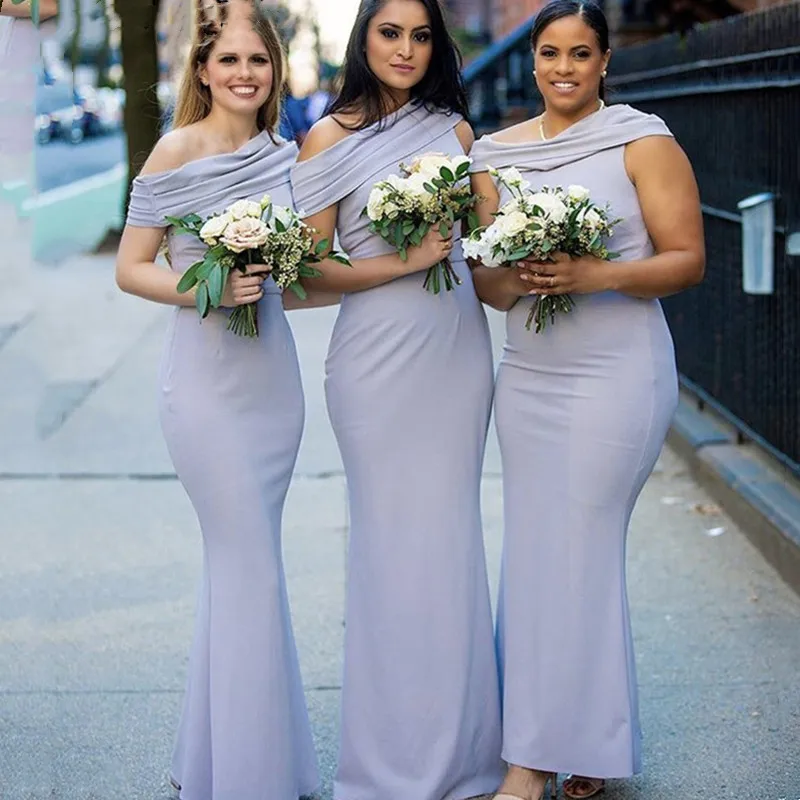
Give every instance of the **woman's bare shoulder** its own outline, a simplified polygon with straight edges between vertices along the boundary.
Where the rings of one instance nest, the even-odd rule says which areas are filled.
[[[528,142],[534,139],[538,138],[538,117],[524,121],[503,129],[491,134],[490,138],[496,142],[512,144]]]
[[[141,175],[165,172],[177,169],[194,160],[203,157],[203,138],[196,125],[190,125],[180,128],[174,129],[163,136],[159,139],[141,171]]]
[[[338,114],[324,117],[314,124],[305,138],[297,161],[304,161],[320,154],[344,139],[353,134],[352,126],[359,124],[357,118],[352,115]]]

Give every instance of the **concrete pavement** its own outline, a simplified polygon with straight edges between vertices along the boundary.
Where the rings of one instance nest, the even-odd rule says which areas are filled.
[[[110,257],[84,257],[3,277],[0,299],[0,762],[0,800],[159,800],[172,796],[165,779],[182,690],[200,559],[200,540],[192,510],[172,472],[158,429],[153,389],[166,311],[117,292]],[[800,601],[690,477],[677,456],[667,449],[636,510],[629,550],[629,570],[645,738],[646,774],[632,781],[611,783],[608,800],[700,798],[800,799]],[[321,365],[335,311],[326,309],[291,314],[304,372],[308,413],[306,433],[286,511],[285,552],[298,643],[324,778],[322,800],[330,800],[335,757],[340,678],[347,512],[341,465],[324,410]],[[492,581],[496,585],[501,539],[501,498],[497,446],[491,440],[483,489],[486,538]],[[491,315],[496,342],[500,342],[502,320]],[[557,573],[533,576],[557,584]]]

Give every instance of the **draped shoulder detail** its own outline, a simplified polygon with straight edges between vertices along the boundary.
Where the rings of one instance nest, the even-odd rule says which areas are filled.
[[[288,192],[290,180],[290,169],[296,159],[298,147],[277,137],[274,142],[265,130],[234,152],[197,159],[173,170],[139,176],[134,179],[130,199],[127,221],[130,225],[144,227],[167,227],[166,216],[181,216],[194,212],[204,215],[220,211],[234,201],[274,192],[282,188]]]
[[[430,112],[422,106],[415,106],[409,103],[384,120],[382,128],[377,124],[348,135],[324,151],[294,166],[291,175],[293,191],[298,210],[305,216],[310,216],[342,200],[373,176],[395,166],[405,158],[425,150],[426,145],[431,143],[456,126],[463,119],[460,115]]]
[[[608,106],[584,118],[557,136],[544,141],[538,140],[515,143],[498,141],[490,135],[483,136],[473,145],[470,155],[473,160],[471,168],[472,173],[485,172],[490,167],[505,169],[513,166],[523,170],[536,171],[548,171],[588,157],[602,151],[622,146],[648,136],[673,136],[661,117],[644,113],[624,104]]]

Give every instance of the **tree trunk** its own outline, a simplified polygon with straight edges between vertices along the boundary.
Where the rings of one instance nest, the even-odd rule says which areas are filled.
[[[161,128],[160,111],[156,88],[159,80],[157,45],[157,24],[159,0],[116,0],[116,9],[121,25],[121,55],[126,95],[124,123],[127,136],[128,176],[129,184],[138,173],[159,137]]]

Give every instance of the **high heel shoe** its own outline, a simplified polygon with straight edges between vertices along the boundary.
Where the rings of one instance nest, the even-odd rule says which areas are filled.
[[[546,789],[549,781],[550,787],[550,798],[557,798],[557,773],[548,773],[540,798],[533,798],[530,800],[543,800],[546,795]],[[492,800],[526,800],[516,795],[505,793],[499,793],[492,796]]]
[[[606,783],[604,779],[570,775],[564,782],[564,792],[566,796],[572,800],[586,800],[597,795],[605,789]]]

